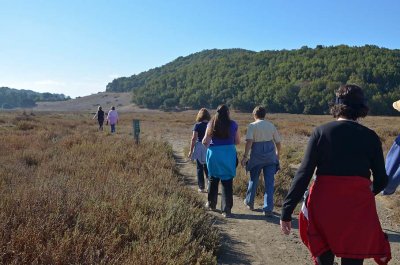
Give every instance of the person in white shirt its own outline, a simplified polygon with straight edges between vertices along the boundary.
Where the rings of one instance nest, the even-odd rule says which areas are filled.
[[[263,211],[266,217],[269,217],[273,215],[274,176],[279,168],[279,155],[281,147],[281,138],[275,126],[269,121],[265,120],[266,112],[265,107],[257,106],[253,111],[254,122],[249,124],[247,130],[245,151],[241,162],[242,166],[245,166],[247,171],[250,171],[250,178],[244,203],[250,210],[254,210],[254,200],[261,170],[263,171],[265,187],[264,194],[264,202]],[[250,158],[249,155],[250,149],[251,151]]]

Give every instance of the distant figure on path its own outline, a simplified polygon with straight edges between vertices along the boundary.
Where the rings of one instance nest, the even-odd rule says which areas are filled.
[[[386,160],[385,169],[386,167],[386,173],[388,174],[389,178],[389,182],[386,188],[384,189],[383,194],[386,195],[390,195],[394,193],[400,184],[400,134],[395,140],[392,146],[387,155]],[[400,111],[400,100],[395,102],[393,104],[394,109]]]
[[[111,133],[113,133],[117,130],[116,129],[115,127],[117,123],[118,125],[118,115],[117,111],[116,111],[114,106],[112,106],[110,111],[108,112],[107,119],[107,124],[110,124],[111,129]]]
[[[249,124],[247,129],[245,150],[241,162],[242,166],[246,167],[246,171],[250,171],[250,178],[244,203],[250,210],[254,210],[254,201],[261,171],[263,171],[264,181],[265,186],[264,191],[264,202],[263,211],[266,217],[269,217],[273,215],[274,200],[273,196],[274,192],[274,176],[279,168],[279,155],[281,147],[281,138],[275,126],[269,121],[265,120],[266,112],[265,108],[258,106],[253,111],[253,117],[255,121]],[[250,158],[249,155],[250,149],[251,151]]]
[[[204,138],[208,122],[211,118],[210,114],[206,108],[201,108],[196,117],[196,123],[193,128],[190,149],[188,156],[191,160],[196,160],[197,170],[198,192],[205,192],[205,185],[204,176],[208,180],[208,172],[206,162],[206,155],[207,149],[202,143],[202,139]],[[208,191],[208,184],[207,189]]]
[[[291,229],[291,216],[297,204],[301,200],[316,169],[316,179],[310,188],[299,217],[299,225],[301,238],[309,249],[316,264],[325,265],[334,263],[334,256],[341,257],[341,264],[355,265],[362,264],[365,258],[374,258],[377,264],[387,264],[391,258],[390,246],[387,238],[382,230],[376,208],[374,195],[378,194],[387,186],[388,177],[386,173],[381,142],[377,134],[372,130],[360,124],[357,120],[366,116],[369,110],[365,103],[364,94],[361,88],[355,85],[342,85],[336,93],[336,104],[332,106],[330,111],[337,120],[321,125],[314,130],[311,136],[302,162],[292,182],[291,187],[286,197],[282,208],[281,223],[282,233],[289,234]],[[371,170],[373,175],[373,181],[371,182]]]
[[[237,123],[230,119],[230,115],[229,108],[225,105],[221,105],[217,108],[217,112],[213,117],[209,123],[208,123],[205,136],[202,142],[205,146],[209,146],[206,156],[206,160],[209,176],[210,184],[208,194],[208,201],[206,205],[207,209],[215,210],[217,202],[219,181],[221,181],[222,185],[222,192],[221,209],[223,217],[230,217],[233,204],[233,179],[236,175],[236,168],[237,156],[235,144],[236,145],[240,143],[240,138]]]
[[[98,118],[97,119],[99,125],[99,129],[97,130],[102,131],[103,131],[104,115],[104,111],[103,111],[101,106],[98,106],[98,109],[96,113],[93,118],[94,119]]]

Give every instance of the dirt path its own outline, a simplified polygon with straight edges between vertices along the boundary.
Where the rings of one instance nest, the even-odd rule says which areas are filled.
[[[245,207],[241,198],[234,196],[233,217],[224,219],[219,212],[209,212],[216,217],[216,227],[222,232],[222,247],[218,257],[218,264],[247,264],[258,265],[265,264],[270,265],[288,264],[292,265],[313,264],[308,251],[300,240],[297,225],[297,219],[293,223],[294,227],[293,232],[288,236],[281,235],[279,224],[279,217],[280,209],[276,209],[276,215],[270,218],[265,218],[261,211],[250,211]],[[197,193],[196,167],[194,163],[190,162],[183,154],[183,148],[185,143],[178,140],[170,140],[174,150],[180,172],[184,177],[187,184]],[[380,214],[382,222],[391,242],[392,252],[393,258],[391,264],[400,264],[400,238],[399,227],[394,227],[386,221],[387,212],[381,210]],[[205,203],[207,199],[207,193],[199,193],[204,199]],[[371,260],[367,260],[363,264],[376,264]],[[220,204],[220,196],[217,203]]]

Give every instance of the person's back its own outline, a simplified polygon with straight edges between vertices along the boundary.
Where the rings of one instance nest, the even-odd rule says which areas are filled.
[[[368,178],[371,176],[370,169],[374,170],[377,174],[384,175],[383,168],[376,167],[376,160],[382,156],[379,138],[374,131],[356,122],[347,120],[340,120],[327,123],[316,128],[311,137],[316,137],[317,145],[317,155],[316,160],[317,168],[316,175],[323,175],[350,176],[360,176]]]
[[[257,120],[249,124],[248,129],[248,134],[252,134],[253,140],[253,142],[257,142],[270,141],[279,138],[279,136],[277,133],[276,127],[270,122],[266,120]]]
[[[297,203],[301,200],[316,169],[316,179],[310,186],[299,216],[299,229],[302,240],[309,249],[316,264],[333,264],[335,255],[342,258],[342,264],[363,264],[364,258],[374,258],[378,264],[387,264],[391,258],[390,245],[381,227],[377,213],[374,195],[378,194],[387,184],[387,176],[385,170],[381,142],[375,132],[358,123],[359,119],[365,117],[369,111],[361,88],[355,85],[342,85],[336,93],[336,100],[330,111],[337,120],[322,125],[316,128],[310,137],[301,165],[296,173],[282,207],[281,222],[281,229],[285,234],[289,234],[291,229],[291,216]],[[373,175],[373,181],[370,180],[371,170]]]
[[[118,114],[116,110],[114,109],[115,110],[110,110],[108,114],[108,118],[107,118],[110,124],[113,125],[117,123],[118,119]]]
[[[197,138],[196,142],[201,142],[205,135],[206,130],[208,122],[209,121],[200,121],[202,122],[197,122],[194,126],[193,131],[196,131],[197,133]]]
[[[104,121],[104,111],[100,109],[99,109],[97,113],[97,117],[98,121]]]

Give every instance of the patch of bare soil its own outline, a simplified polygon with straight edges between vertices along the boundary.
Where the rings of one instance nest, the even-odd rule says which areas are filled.
[[[234,196],[233,214],[232,218],[223,218],[219,211],[209,213],[216,217],[215,227],[220,230],[222,235],[222,246],[218,256],[218,264],[249,264],[256,265],[267,264],[276,265],[283,264],[298,265],[313,264],[310,254],[299,238],[299,233],[297,223],[297,219],[293,221],[294,228],[289,236],[281,234],[279,223],[280,209],[275,209],[275,213],[273,217],[265,218],[261,210],[262,206],[260,205],[259,210],[251,211],[244,206],[242,198]],[[383,228],[388,235],[391,243],[392,253],[393,258],[390,264],[400,264],[400,238],[399,227],[388,221],[390,213],[384,206],[382,199],[378,195],[377,202],[379,213]],[[169,139],[174,149],[180,172],[184,177],[187,184],[197,193],[197,188],[196,169],[195,164],[188,160],[183,152],[186,143],[179,139]],[[198,193],[204,198],[205,203],[207,200],[207,193]],[[364,262],[364,264],[376,264],[370,259]],[[336,259],[337,264],[340,264],[340,260]]]
[[[110,106],[115,106],[117,110],[121,112],[137,111],[144,110],[137,107],[131,103],[132,95],[131,93],[117,93],[99,92],[99,93],[73,99],[65,101],[49,102],[38,102],[37,106],[32,110],[37,111],[57,111],[63,112],[67,111],[72,112],[90,112],[95,113],[99,105],[103,107],[103,110],[107,111],[112,107]]]

